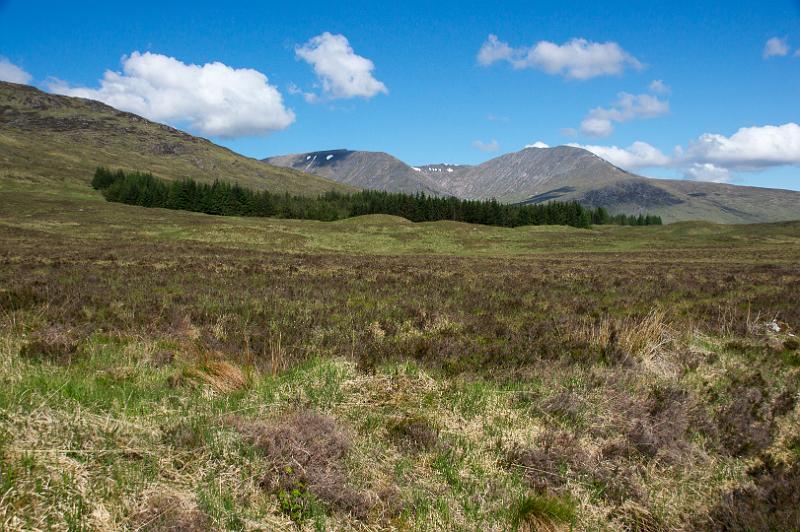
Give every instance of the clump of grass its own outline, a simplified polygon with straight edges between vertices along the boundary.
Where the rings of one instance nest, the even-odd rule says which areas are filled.
[[[164,487],[152,488],[147,494],[145,494],[143,502],[130,519],[130,523],[133,529],[155,532],[195,532],[216,530],[209,517],[199,509],[195,500],[191,495],[183,493]]]
[[[178,449],[195,449],[199,447],[203,444],[203,434],[201,429],[196,422],[183,420],[177,422],[162,428],[162,439],[165,444],[170,445]]]
[[[642,317],[629,317],[622,319],[608,317],[593,321],[585,318],[569,333],[575,340],[586,343],[591,349],[599,354],[600,359],[608,364],[629,366],[635,363],[652,359],[674,339],[675,333],[668,323],[665,311],[655,307]]]
[[[556,394],[545,399],[540,406],[541,411],[564,421],[568,424],[577,427],[583,422],[583,413],[586,407],[583,398],[571,390],[562,390]]]
[[[262,479],[261,484],[277,497],[281,510],[299,523],[318,513],[320,502],[335,510],[350,514],[360,519],[365,518],[373,506],[367,495],[351,487],[348,481],[344,461],[352,446],[351,438],[339,424],[331,417],[311,411],[297,411],[275,422],[246,421],[241,419],[233,419],[233,425],[264,457],[269,464],[270,470]]]
[[[526,527],[532,530],[554,530],[562,525],[574,523],[577,513],[576,504],[572,499],[566,496],[556,496],[540,493],[536,493],[523,496],[511,509],[511,523],[515,529]]]
[[[69,365],[78,353],[79,343],[75,338],[74,332],[62,326],[51,326],[42,330],[36,331],[22,346],[20,350],[20,356],[24,359],[40,362],[48,362],[63,365]]]
[[[667,529],[663,522],[652,513],[650,509],[634,500],[625,500],[618,506],[613,509],[609,517],[610,522],[620,530],[642,532],[661,532]]]
[[[398,445],[402,448],[413,451],[418,451],[429,450],[435,447],[439,441],[439,431],[431,425],[427,419],[418,415],[410,415],[391,422],[388,431],[390,438]]]
[[[240,368],[227,361],[207,361],[194,366],[185,368],[172,378],[171,383],[175,385],[187,384],[195,386],[206,386],[217,392],[224,393],[228,393],[245,388],[248,383],[247,377]]]

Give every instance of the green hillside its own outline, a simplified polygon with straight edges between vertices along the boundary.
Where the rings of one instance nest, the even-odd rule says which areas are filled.
[[[129,113],[122,112],[96,101],[48,94],[29,86],[0,82],[0,177],[12,177],[38,180],[88,183],[96,167],[100,165],[152,172],[166,179],[179,179],[188,177],[207,182],[219,179],[234,181],[252,188],[306,195],[315,195],[328,190],[353,191],[352,187],[294,170],[274,167],[240,155],[203,139]]]

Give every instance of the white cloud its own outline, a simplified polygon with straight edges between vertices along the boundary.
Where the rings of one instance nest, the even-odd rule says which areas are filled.
[[[732,177],[728,169],[716,166],[711,163],[693,163],[684,169],[684,176],[689,179],[700,181],[705,181],[719,183],[725,183],[730,181]]]
[[[513,48],[506,43],[499,40],[496,35],[489,35],[477,54],[477,60],[480,65],[487,66],[499,61],[508,61],[514,69],[535,68],[551,74],[559,74],[569,78],[583,80],[599,76],[621,74],[627,66],[638,69],[643,67],[638,60],[614,42],[599,43],[580,38],[573,39],[561,45],[547,41],[540,41],[533,46]]]
[[[581,122],[580,129],[584,135],[595,137],[604,137],[608,136],[612,133],[614,128],[612,123],[609,118],[594,117],[590,115]]]
[[[776,57],[774,56],[780,57],[788,55],[789,51],[789,46],[786,38],[772,37],[766,41],[763,51],[763,57],[765,58]]]
[[[208,135],[227,137],[261,134],[286,128],[296,119],[294,113],[283,105],[282,94],[269,83],[265,75],[253,69],[236,69],[219,62],[208,63],[203,65],[186,64],[174,58],[159,54],[133,52],[130,56],[122,58],[123,72],[106,71],[98,89],[71,87],[62,82],[52,82],[48,88],[56,93],[99,100],[119,109],[135,113],[157,121],[188,123],[191,128]]]
[[[306,92],[300,89],[296,84],[292,83],[288,86],[287,91],[292,95],[301,95],[307,103],[315,103],[319,101],[319,97],[314,93],[310,92]]]
[[[380,93],[387,93],[388,89],[384,84],[373,77],[372,73],[374,66],[372,61],[356,54],[344,35],[335,35],[328,32],[324,32],[295,49],[296,56],[313,66],[315,73],[322,83],[323,91],[330,99],[341,99],[357,97],[370,98]]]
[[[667,85],[661,80],[657,79],[652,81],[649,86],[650,91],[659,94],[667,94],[671,92],[671,88]]]
[[[665,115],[669,110],[669,102],[660,99],[656,96],[648,94],[635,95],[623,92],[618,94],[618,99],[608,108],[596,108],[591,110],[581,124],[580,129],[583,134],[595,137],[609,136],[614,130],[613,122],[625,122],[639,118],[651,118]]]
[[[18,66],[9,61],[7,58],[0,56],[0,81],[3,81],[22,84],[29,84],[33,77],[27,72]]]
[[[576,129],[572,128],[563,128],[559,131],[563,136],[572,138],[576,137],[578,133]]]
[[[549,148],[549,145],[541,141],[537,141],[532,144],[525,145],[524,149],[525,148]]]
[[[471,143],[474,148],[484,152],[494,152],[499,150],[500,146],[497,140],[493,139],[488,142],[484,142],[480,140],[476,140]]]
[[[719,134],[705,133],[687,146],[686,150],[679,150],[678,157],[690,162],[709,163],[735,170],[755,170],[773,166],[800,164],[800,125],[791,122],[778,126],[769,125],[741,128],[729,137]]]
[[[572,143],[567,145],[585,149],[621,168],[631,170],[638,168],[664,166],[670,163],[670,158],[659,150],[646,142],[637,141],[626,148],[614,146],[583,145]]]
[[[496,35],[490,34],[487,39],[481,47],[478,53],[477,58],[478,63],[483,66],[488,66],[498,61],[505,60],[511,60],[516,52],[506,43],[499,41]]]
[[[672,155],[667,155],[646,142],[637,141],[626,148],[614,146],[584,145],[573,143],[567,145],[585,149],[624,169],[631,170],[650,167],[668,167],[678,170],[688,179],[717,182],[731,181],[733,172],[749,172],[762,170],[769,167],[796,165],[800,167],[800,125],[792,122],[778,126],[771,125],[741,128],[729,137],[719,134],[706,133],[688,144],[687,148],[676,147]]]

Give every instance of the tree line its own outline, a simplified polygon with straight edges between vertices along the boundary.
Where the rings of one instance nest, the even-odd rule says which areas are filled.
[[[199,183],[191,179],[168,181],[157,178],[150,173],[117,171],[98,166],[91,183],[109,201],[144,206],[193,211],[216,215],[254,216],[331,221],[367,214],[384,214],[401,216],[413,222],[447,220],[479,224],[512,227],[528,225],[566,225],[585,228],[593,224],[644,225],[661,225],[661,218],[653,215],[611,215],[603,208],[587,208],[574,201],[528,205],[502,204],[495,200],[465,200],[453,197],[434,197],[422,193],[412,194],[365,190],[349,194],[331,191],[314,198],[310,197],[251,190],[239,185],[215,180],[214,184]]]

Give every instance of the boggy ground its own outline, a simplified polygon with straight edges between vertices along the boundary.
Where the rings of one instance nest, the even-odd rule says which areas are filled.
[[[297,527],[305,529],[738,530],[798,529],[800,521],[800,354],[794,328],[800,324],[800,226],[793,224],[731,227],[691,224],[653,228],[528,228],[509,230],[452,224],[412,224],[379,216],[335,224],[218,218],[102,203],[88,192],[67,189],[60,195],[38,194],[30,185],[13,184],[3,189],[0,224],[0,529],[258,530]]]

